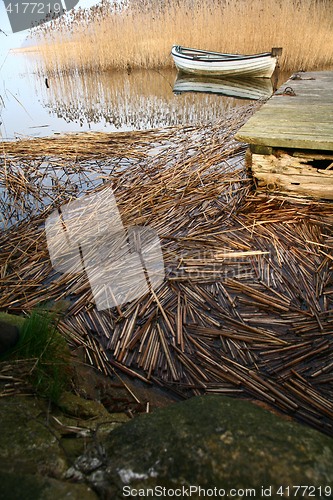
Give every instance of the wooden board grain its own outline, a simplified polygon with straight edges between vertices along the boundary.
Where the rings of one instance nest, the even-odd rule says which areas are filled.
[[[278,157],[273,154],[269,155],[254,154],[249,151],[246,156],[247,166],[251,169],[257,188],[262,191],[297,196],[331,200],[333,199],[333,171],[330,169],[321,169],[315,168],[307,163],[307,158],[298,158],[290,156],[287,152],[281,153]]]
[[[299,79],[290,79],[282,86],[278,90],[258,112],[248,120],[235,136],[237,140],[248,143],[274,147],[325,150],[333,150],[333,71],[326,71],[322,72],[311,72],[299,73]]]

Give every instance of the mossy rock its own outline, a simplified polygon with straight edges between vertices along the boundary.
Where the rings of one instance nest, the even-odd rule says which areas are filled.
[[[102,491],[108,488],[114,490],[115,498],[123,498],[123,486],[139,491],[159,486],[173,489],[192,486],[200,486],[207,489],[215,487],[227,491],[248,488],[256,489],[256,499],[261,497],[261,487],[272,488],[272,498],[282,498],[276,495],[278,488],[296,485],[333,486],[333,439],[315,430],[281,418],[252,403],[222,396],[210,396],[196,397],[181,403],[141,416],[114,430],[104,444],[107,458],[107,467],[94,474],[95,483]],[[307,498],[302,492],[292,498]],[[159,498],[160,495],[150,493],[150,498]],[[201,498],[194,491],[191,498]],[[232,498],[242,498],[236,495]]]
[[[98,425],[97,438],[101,440],[118,426],[130,419],[124,414],[109,414],[102,404],[92,401],[87,401],[74,395],[66,394],[64,398],[65,403],[64,408],[69,409],[75,414],[84,414],[89,420],[68,417],[58,408],[53,407],[49,408],[49,423],[50,429],[47,428],[47,419],[48,403],[45,399],[36,397],[8,396],[2,399],[0,407],[0,421],[3,429],[0,435],[0,469],[9,473],[14,472],[26,474],[33,474],[38,472],[52,477],[61,478],[64,474],[68,467],[67,459],[59,443],[62,436],[66,436],[62,443],[70,457],[74,459],[84,451],[87,441],[92,441],[92,433],[88,430],[95,431]],[[72,426],[87,431],[86,437],[77,438],[78,434],[68,432],[65,426]],[[53,415],[62,425],[53,420]]]
[[[99,498],[90,487],[84,484],[75,484],[63,482],[51,478],[47,478],[39,475],[34,475],[14,473],[6,473],[0,470],[0,482],[1,486],[0,493],[0,500],[85,500],[96,500]]]
[[[2,429],[0,436],[0,469],[10,472],[15,472],[33,473],[37,472],[39,468],[50,471],[53,476],[60,476],[66,468],[66,461],[56,438],[41,422],[46,423],[45,412],[43,406],[38,399],[31,397],[18,397],[10,396],[2,399],[0,407],[0,418]]]
[[[75,395],[71,393],[64,393],[61,397],[58,404],[62,411],[70,416],[72,416],[84,420],[86,420],[97,417],[106,420],[110,420],[110,415],[106,408],[101,404],[95,401],[91,400],[87,400]]]
[[[10,314],[3,312],[0,311],[0,320],[11,324],[12,325],[17,326],[19,330],[22,329],[23,326],[26,320],[24,317]]]
[[[130,420],[124,413],[114,413],[110,414],[104,406],[100,402],[85,399],[70,393],[64,393],[59,402],[59,410],[57,415],[64,426],[81,426],[92,431],[95,431],[98,425],[98,434],[99,438],[103,434],[107,434],[117,427]]]

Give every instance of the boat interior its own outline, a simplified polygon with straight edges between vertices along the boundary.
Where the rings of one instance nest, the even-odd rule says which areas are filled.
[[[233,54],[228,54],[215,52],[207,51],[196,49],[192,49],[179,46],[176,46],[175,49],[178,54],[187,57],[197,60],[205,60],[209,59],[214,60],[223,58],[224,59],[247,58],[251,58],[261,56],[273,55],[270,52],[258,54],[251,55]]]

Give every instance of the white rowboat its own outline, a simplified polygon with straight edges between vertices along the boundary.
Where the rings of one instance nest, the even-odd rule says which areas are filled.
[[[241,76],[245,75],[250,77],[271,78],[277,63],[277,54],[281,53],[283,49],[274,49],[270,52],[260,54],[250,55],[226,54],[201,50],[186,48],[174,45],[171,51],[175,64],[178,70],[190,74],[222,77],[220,76]]]

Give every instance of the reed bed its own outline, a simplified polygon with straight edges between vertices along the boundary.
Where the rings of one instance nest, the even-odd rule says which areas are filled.
[[[162,2],[137,0],[132,2],[116,3],[104,2],[88,10],[75,10],[56,21],[38,28],[35,34],[41,56],[40,71],[52,74],[62,72],[103,71],[111,69],[153,68],[173,65],[171,58],[167,58],[173,44],[216,51],[248,54],[267,51],[276,45],[284,48],[280,63],[282,69],[291,72],[302,69],[312,70],[333,65],[333,6],[329,0],[314,1],[310,0],[254,0],[250,2],[246,0],[187,0],[183,3],[176,0],[166,0]]]
[[[41,302],[56,302],[67,297],[72,303],[59,321],[58,328],[72,346],[84,346],[87,362],[110,376],[115,368],[132,377],[170,389],[184,398],[209,393],[259,400],[301,422],[333,437],[333,234],[333,213],[331,204],[284,198],[259,196],[251,191],[251,185],[239,156],[244,154],[244,146],[233,140],[234,133],[254,110],[247,108],[241,113],[229,115],[223,123],[123,134],[92,134],[4,143],[2,158],[2,183],[11,182],[8,176],[12,164],[30,166],[29,180],[15,185],[17,196],[12,202],[11,215],[20,208],[19,199],[32,203],[23,186],[38,185],[42,195],[48,196],[48,205],[32,211],[29,221],[12,225],[8,222],[0,237],[0,309],[17,314],[33,309]],[[103,184],[112,186],[124,226],[135,224],[155,227],[161,240],[166,277],[158,289],[120,307],[97,312],[86,274],[67,275],[56,273],[50,263],[43,223],[50,210],[80,194],[103,188]],[[38,161],[59,168],[57,180],[49,187],[40,171]],[[86,182],[80,187],[76,176]]]

